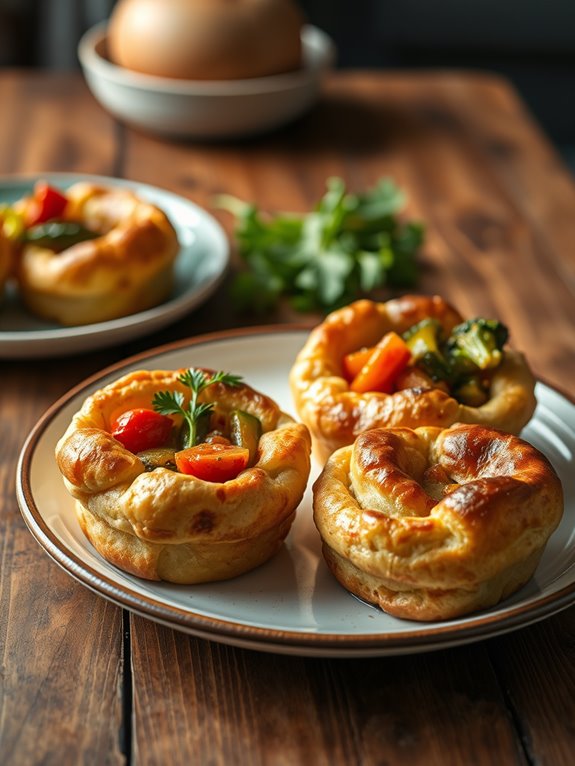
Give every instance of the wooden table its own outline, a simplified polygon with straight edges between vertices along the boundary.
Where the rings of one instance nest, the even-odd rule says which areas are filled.
[[[54,564],[32,538],[19,514],[14,491],[15,464],[26,435],[49,405],[82,379],[127,355],[176,339],[257,321],[236,316],[229,310],[225,284],[206,304],[173,326],[118,349],[102,350],[53,361],[0,360],[0,644],[2,648],[0,761],[18,766],[30,764],[342,764],[495,764],[572,765],[575,757],[575,609],[570,608],[536,625],[481,642],[431,653],[397,657],[332,659],[280,656],[192,638],[126,612],[84,588]],[[214,145],[159,140],[118,125],[91,98],[80,75],[4,71],[0,77],[0,170],[2,174],[66,171],[122,177],[165,187],[211,210],[213,194],[226,191],[270,209],[307,210],[323,191],[326,177],[341,174],[354,191],[364,188],[383,175],[390,175],[410,193],[409,213],[429,224],[420,292],[438,292],[454,302],[465,315],[497,315],[512,328],[514,344],[526,350],[537,374],[561,389],[569,390],[575,375],[575,185],[509,84],[488,75],[339,73],[331,77],[319,106],[295,125],[263,139]],[[212,210],[230,232],[230,218]],[[280,312],[271,323],[294,319]]]

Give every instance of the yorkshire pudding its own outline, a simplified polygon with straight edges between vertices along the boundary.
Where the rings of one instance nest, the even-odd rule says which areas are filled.
[[[150,467],[143,453],[135,454],[110,433],[119,414],[135,408],[150,408],[157,392],[176,392],[186,407],[191,393],[180,381],[180,371],[133,371],[88,397],[56,447],[56,459],[67,489],[76,500],[77,516],[85,535],[104,558],[120,568],[142,578],[188,584],[232,578],[263,563],[278,551],[290,528],[307,483],[310,467],[310,436],[306,427],[293,421],[270,398],[241,383],[235,386],[215,382],[200,394],[201,403],[214,405],[213,415],[221,425],[238,409],[261,421],[261,433],[252,464],[229,481],[207,481],[160,464]],[[205,374],[213,377],[213,371],[205,370]],[[180,422],[174,417],[175,430]]]
[[[395,616],[419,621],[448,619],[497,604],[525,584],[533,574],[550,535],[558,525],[563,511],[563,496],[560,481],[548,460],[534,447],[518,437],[479,425],[457,424],[445,430],[436,427],[375,429],[361,434],[354,444],[337,450],[328,460],[314,487],[314,519],[322,539],[325,560],[338,581],[352,593]]]
[[[67,203],[61,217],[63,221],[76,222],[94,233],[94,238],[78,242],[62,250],[55,250],[48,246],[24,242],[17,266],[19,287],[24,303],[37,316],[66,325],[81,325],[114,319],[153,307],[167,298],[172,287],[174,262],[179,249],[177,234],[164,212],[126,188],[107,188],[88,182],[78,182],[66,190]],[[24,212],[29,201],[24,198],[14,208]]]
[[[372,347],[389,332],[402,335],[422,321],[433,320],[447,337],[463,320],[462,316],[440,296],[408,296],[384,302],[360,300],[333,312],[310,333],[290,372],[290,385],[298,415],[311,431],[315,453],[322,464],[335,449],[354,442],[357,435],[369,428],[403,426],[414,428],[428,425],[446,427],[456,422],[477,423],[496,427],[517,434],[532,416],[536,405],[534,393],[535,380],[523,355],[506,346],[495,369],[488,370],[488,386],[485,400],[481,405],[472,406],[457,399],[445,385],[435,383],[427,377],[424,384],[406,385],[392,392],[372,391],[358,393],[352,389],[344,374],[343,364],[345,356],[364,347]]]

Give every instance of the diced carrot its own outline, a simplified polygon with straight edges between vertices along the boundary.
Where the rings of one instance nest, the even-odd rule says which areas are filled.
[[[353,380],[350,386],[351,390],[357,393],[364,393],[370,391],[378,391],[390,394],[394,389],[394,382],[396,377],[407,365],[411,357],[411,352],[401,337],[396,332],[388,332],[373,350],[367,361]]]
[[[343,359],[343,371],[346,379],[351,382],[361,370],[373,352],[375,347],[365,347],[345,355]]]

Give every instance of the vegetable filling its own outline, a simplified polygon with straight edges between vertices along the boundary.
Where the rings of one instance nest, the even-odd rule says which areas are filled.
[[[223,482],[236,478],[241,471],[257,463],[259,442],[262,432],[261,421],[251,413],[238,409],[226,411],[218,403],[200,401],[201,394],[209,386],[218,383],[233,387],[240,385],[242,377],[219,371],[208,377],[202,369],[190,368],[179,374],[178,381],[190,390],[189,399],[180,391],[160,391],[154,395],[151,408],[137,408],[122,413],[111,425],[111,434],[143,461],[146,471],[164,468],[191,475],[206,481]]]
[[[343,372],[352,390],[359,393],[374,391],[389,393],[408,388],[439,388],[466,405],[476,407],[483,405],[489,398],[493,373],[503,361],[505,343],[508,338],[508,329],[497,320],[477,318],[460,323],[447,338],[439,321],[429,318],[412,326],[401,337],[394,332],[388,332],[376,346],[360,349],[346,355],[342,361]]]

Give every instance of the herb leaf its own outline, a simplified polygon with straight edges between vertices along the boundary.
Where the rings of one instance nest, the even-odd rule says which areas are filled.
[[[389,178],[382,179],[371,189],[359,194],[348,193],[341,177],[327,180],[326,192],[310,213],[303,215],[287,213],[265,216],[254,206],[229,195],[220,195],[215,203],[235,215],[235,232],[239,253],[246,267],[236,278],[232,286],[232,298],[240,310],[264,313],[273,310],[282,296],[288,297],[297,310],[330,310],[381,287],[410,287],[416,283],[418,275],[417,255],[424,239],[424,226],[418,222],[400,220],[398,215],[406,204],[406,194]]]
[[[178,381],[190,389],[191,393],[190,399],[187,409],[184,405],[185,397],[181,391],[160,391],[155,394],[152,401],[153,409],[161,414],[177,414],[183,417],[188,426],[186,440],[183,448],[188,448],[195,445],[197,440],[197,427],[199,419],[213,410],[213,403],[207,402],[199,403],[198,398],[204,389],[215,383],[221,383],[231,386],[238,386],[241,382],[241,376],[219,371],[208,377],[202,369],[190,368],[181,373],[178,377]]]

